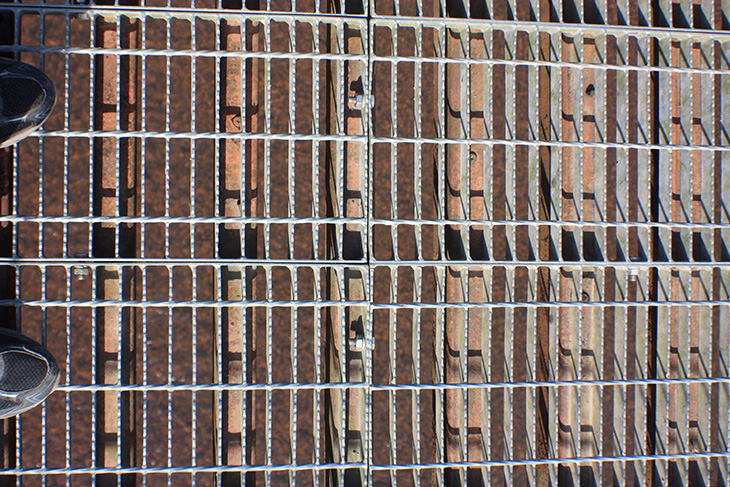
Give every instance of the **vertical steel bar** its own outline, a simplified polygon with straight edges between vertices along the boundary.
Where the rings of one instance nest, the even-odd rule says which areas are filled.
[[[525,219],[524,208],[527,199],[521,197],[523,190],[518,191],[518,181],[525,181],[528,164],[518,164],[524,148],[511,144],[506,144],[504,148],[504,195],[505,219]],[[524,377],[523,370],[516,368],[516,357],[515,352],[520,353],[525,342],[524,329],[524,309],[509,308],[504,311],[503,354],[504,380],[519,380]],[[503,138],[513,141],[524,135],[524,123],[518,123],[518,118],[524,108],[523,102],[518,101],[518,84],[517,73],[524,68],[508,63],[504,68],[503,87],[504,92],[503,113],[506,132]],[[525,425],[518,411],[515,415],[515,398],[521,410],[522,396],[521,392],[505,388],[501,416],[504,456],[503,458],[519,458],[521,454],[521,438],[515,438],[515,428],[521,428]],[[504,293],[499,301],[527,301],[526,295],[527,287],[523,285],[524,274],[523,269],[511,266],[505,269],[505,277],[494,282],[498,289],[503,287]],[[525,256],[523,252],[526,242],[517,242],[518,235],[522,230],[512,225],[504,226],[503,248],[505,260],[515,261]],[[504,46],[503,59],[513,61],[525,54],[520,44],[518,48],[518,34],[515,29],[507,28],[502,31]],[[515,466],[503,467],[503,482],[510,486],[515,483]],[[522,477],[523,469],[517,466],[517,476]],[[508,9],[513,9],[509,0],[505,3]]]
[[[426,339],[421,334],[423,317],[419,310],[414,309],[413,313],[411,358],[413,367],[411,380],[413,384],[421,384],[422,367],[421,362],[421,345]],[[421,391],[414,390],[411,395],[412,413],[411,418],[411,431],[413,452],[411,458],[412,463],[420,463],[422,458],[421,439]],[[423,201],[422,201],[424,165],[423,148],[421,144],[416,144],[414,155],[414,216],[417,220],[423,219]],[[414,96],[415,100],[414,115],[415,119],[414,130],[416,137],[423,137],[423,104],[422,100],[423,92],[423,65],[418,61],[414,68]],[[415,269],[414,274],[414,285],[413,298],[416,303],[421,302],[423,293],[424,273],[421,269]],[[415,28],[414,47],[416,57],[422,57],[424,50],[424,38],[422,25]],[[416,249],[416,256],[422,259],[424,255],[423,228],[419,226],[415,231]],[[414,485],[421,485],[421,471],[414,471],[412,475]],[[422,8],[419,0],[418,11]]]
[[[295,206],[297,188],[296,183],[296,145],[294,141],[289,141],[287,149],[288,167],[287,166],[288,200],[287,217],[294,218],[297,214]],[[290,446],[288,460],[290,464],[297,464],[298,391],[294,389],[289,393],[289,432]],[[298,351],[298,322],[297,309],[293,306],[290,311],[290,356],[291,362],[289,380],[296,385],[299,376],[298,371],[299,366]],[[288,69],[288,128],[291,133],[296,133],[296,111],[297,65],[296,60],[290,59]],[[298,291],[299,287],[299,273],[297,268],[289,269],[291,281],[290,297],[294,302],[299,299]],[[295,260],[295,226],[289,224],[286,231],[289,235],[287,257]],[[289,39],[289,49],[293,52],[297,51],[296,23],[291,23],[286,26]],[[290,486],[296,485],[296,473],[290,471],[288,481]],[[296,5],[292,6],[296,11]]]
[[[444,461],[446,457],[445,393],[440,391],[435,394],[434,407],[434,431],[436,460]],[[436,381],[441,384],[446,383],[444,367],[446,349],[445,338],[445,327],[444,310],[440,309],[436,313],[434,330],[435,368],[434,373]],[[445,195],[448,184],[446,180],[446,165],[441,163],[445,156],[445,149],[443,144],[437,144],[434,164],[436,168],[435,189],[436,195],[436,212],[437,218],[445,218]],[[439,64],[437,68],[436,104],[437,108],[436,123],[436,136],[441,137],[446,137],[445,125],[446,121],[446,70],[444,64]],[[446,26],[440,26],[434,33],[435,55],[442,57],[446,57]],[[445,302],[445,269],[439,265],[435,272],[436,290],[436,299],[440,302]],[[439,225],[437,240],[437,255],[443,260],[446,256],[446,229]],[[444,486],[446,473],[443,469],[432,474],[432,482],[440,486]],[[442,9],[442,15],[446,15]]]
[[[483,174],[484,202],[486,216],[493,219],[501,218],[505,215],[500,210],[504,207],[496,197],[502,190],[494,187],[493,181],[500,181],[503,167],[495,166],[494,161],[501,162],[501,158],[494,156],[502,153],[500,147],[487,146],[484,151]],[[487,136],[497,136],[493,134],[501,133],[501,106],[495,106],[495,100],[499,100],[499,96],[495,97],[494,86],[501,87],[494,72],[501,72],[495,67],[487,66],[483,81],[486,95],[484,102],[484,123]],[[497,321],[502,315],[489,308],[486,313],[484,325],[482,329],[482,348],[484,355],[482,362],[486,382],[501,380],[501,372],[491,369],[495,354],[499,358],[499,352],[493,353],[492,346]],[[492,450],[492,410],[491,401],[493,397],[501,397],[501,391],[497,390],[495,395],[491,389],[483,393],[481,422],[483,427],[484,449],[483,456],[489,459],[494,458]],[[501,229],[496,230],[492,227],[486,227],[484,232],[486,257],[490,259],[503,258],[495,255],[495,249],[501,249],[500,244],[495,245],[494,239],[495,235],[503,236]],[[494,56],[496,35],[494,29],[486,29],[484,33],[485,53],[487,58]],[[486,289],[492,291],[492,287],[495,270],[488,266],[484,275]],[[483,475],[487,484],[492,482],[492,469],[487,468]],[[504,295],[500,292],[491,292],[491,299],[498,299]],[[493,11],[493,0],[490,0],[488,8]],[[501,271],[497,270],[497,274],[501,275]]]
[[[164,216],[170,219],[171,199],[171,167],[173,163],[171,156],[171,143],[170,139],[165,139],[164,186]],[[171,90],[172,78],[170,57],[165,56],[165,117],[164,128],[166,132],[171,132],[171,113],[173,108],[171,104]],[[173,349],[174,343],[173,310],[167,309],[167,361],[167,383],[173,383]],[[173,423],[172,419],[173,413],[173,400],[172,391],[167,391],[167,425],[166,466],[172,467]],[[174,292],[173,275],[172,269],[167,267],[167,299],[172,300]],[[165,257],[170,259],[170,225],[166,223],[164,227]],[[171,51],[171,21],[167,20],[165,24],[165,48]],[[172,475],[167,475],[167,487],[172,487]]]
[[[397,363],[398,317],[396,311],[392,310],[388,314],[388,355],[390,368],[388,382],[395,385],[397,378]],[[389,463],[398,464],[397,417],[397,394],[391,390],[388,400],[388,421]],[[389,163],[391,191],[390,202],[390,217],[394,220],[398,218],[399,199],[398,194],[398,158],[399,146],[396,142],[389,145],[390,165]],[[393,138],[399,135],[398,123],[398,63],[393,61],[390,65],[390,131]],[[391,299],[396,299],[399,294],[399,283],[400,267],[389,268],[390,274],[390,291]],[[391,225],[390,230],[392,245],[393,259],[397,261],[400,255],[398,225]],[[399,38],[398,25],[393,25],[390,29],[390,54],[398,55],[399,49],[398,44]],[[397,487],[397,472],[390,471],[390,480],[393,487]],[[395,4],[396,15],[399,11],[399,5]]]
[[[322,129],[320,114],[322,74],[320,61],[314,61],[312,70],[313,134],[320,134]],[[320,189],[320,144],[317,140],[312,145],[312,184],[313,188],[312,215],[316,218],[321,218]],[[314,309],[314,375],[315,383],[322,383],[322,309]],[[319,391],[312,391],[314,405],[312,414],[314,451],[313,458],[314,463],[319,463],[321,459],[321,435],[322,427],[321,402],[322,396]],[[312,225],[312,256],[316,258],[319,254],[321,225]],[[317,53],[321,52],[320,23],[315,21],[312,25],[313,51]],[[324,293],[321,284],[321,274],[314,269],[314,298],[320,298]],[[313,473],[313,484],[319,485],[320,476],[319,469]]]
[[[190,463],[194,468],[198,463],[198,400],[205,395],[192,393],[191,402],[191,436]],[[191,384],[198,384],[198,349],[199,345],[198,330],[199,325],[203,320],[199,320],[199,314],[198,309],[193,309],[191,319],[191,345],[192,353]],[[197,214],[196,207],[196,173],[198,169],[196,158],[196,153],[198,145],[195,141],[191,141],[189,149],[190,165],[190,175],[188,193],[190,204],[190,216],[194,218]],[[190,108],[190,129],[194,132],[199,131],[196,117],[198,82],[197,84],[197,59],[193,56],[190,60],[191,93]],[[191,277],[191,300],[200,300],[200,294],[198,288],[198,269],[190,267]],[[190,257],[194,258],[198,255],[195,236],[197,228],[195,224],[189,225]],[[197,48],[197,34],[198,27],[193,19],[189,24],[191,41],[189,46],[194,52]],[[191,480],[192,487],[197,487],[198,476],[193,473]]]

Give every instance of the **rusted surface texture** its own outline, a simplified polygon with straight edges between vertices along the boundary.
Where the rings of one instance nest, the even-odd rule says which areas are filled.
[[[366,370],[369,352],[370,330],[368,306],[353,306],[345,310],[344,322],[347,337],[346,362],[346,381],[354,383],[363,383],[363,387],[355,387],[347,390],[347,423],[345,436],[346,462],[351,463],[367,463],[368,459],[367,392],[366,386],[368,379]],[[350,61],[345,64],[344,88],[347,104],[344,108],[345,133],[349,135],[367,136],[368,127],[368,115],[370,111],[368,67],[364,62]],[[344,179],[343,197],[344,201],[344,216],[350,218],[364,218],[367,214],[367,174],[366,161],[367,147],[363,140],[345,144]],[[347,261],[360,261],[367,255],[367,230],[364,224],[345,224],[343,230],[343,259]],[[347,300],[368,301],[367,275],[361,270],[344,268],[344,284]],[[346,26],[344,32],[346,52],[352,54],[366,54],[368,47],[368,33],[365,26]],[[348,485],[363,486],[369,484],[366,469],[353,469],[345,472],[345,480]]]
[[[453,384],[465,383],[467,379],[466,360],[466,339],[468,327],[464,309],[446,309],[445,316],[444,366],[446,383]],[[445,67],[445,137],[464,140],[466,127],[467,99],[466,67],[458,64],[452,64]],[[466,200],[461,194],[468,190],[468,179],[466,174],[467,148],[463,146],[447,145],[445,149],[445,189],[446,219],[465,220]],[[451,462],[462,462],[467,460],[466,441],[466,410],[465,393],[456,389],[450,389],[445,392],[444,405],[445,460]],[[446,303],[462,303],[466,301],[465,284],[466,273],[463,267],[456,266],[445,269],[446,289]],[[447,227],[444,232],[445,245],[448,258],[459,261],[466,260],[466,234],[460,227]],[[464,57],[469,43],[468,34],[465,30],[445,29],[443,36],[447,56],[453,58]],[[446,471],[446,482],[450,484],[464,484],[466,472],[458,470]]]
[[[43,131],[0,155],[0,319],[49,346],[64,370],[61,389],[38,409],[2,425],[2,482],[14,484],[433,486],[472,485],[723,485],[728,475],[728,254],[729,142],[725,130],[730,104],[726,2],[385,1],[234,1],[181,3],[93,9],[12,4],[0,10],[0,42],[21,59],[42,67],[58,85],[59,103]]]
[[[246,448],[256,444],[255,428],[249,428],[245,421],[254,421],[253,408],[247,393],[240,391],[224,392],[218,400],[224,403],[218,422],[223,428],[217,435],[221,444],[221,465],[243,465],[255,458],[255,448]],[[226,383],[239,384],[249,383],[249,377],[243,376],[248,369],[244,364],[253,350],[245,350],[248,320],[243,319],[247,310],[237,307],[222,310],[219,318],[221,326],[220,360],[222,376]],[[228,217],[242,217],[245,191],[243,176],[247,172],[248,160],[256,154],[245,153],[240,140],[226,140],[221,142],[220,181],[221,215]],[[220,67],[221,102],[222,106],[220,118],[222,132],[236,132],[244,130],[249,123],[248,114],[244,102],[244,61],[240,59],[224,59]],[[242,266],[227,266],[221,269],[221,294],[225,300],[240,301],[248,297],[244,295],[246,271]],[[244,230],[240,224],[223,224],[219,231],[220,258],[241,258],[244,240]],[[247,41],[243,22],[227,21],[221,25],[221,48],[227,50],[241,50]],[[230,473],[221,475],[221,483],[231,485],[243,482],[240,474]],[[258,85],[258,78],[251,73],[252,82]],[[256,215],[257,208],[253,207],[252,216]]]
[[[105,216],[137,215],[138,165],[137,140],[102,138],[94,142],[94,213]],[[95,60],[94,113],[95,129],[109,131],[117,129],[131,131],[137,129],[139,113],[138,58],[111,56],[101,56]],[[134,383],[134,349],[135,317],[130,314],[131,310],[112,306],[96,312],[97,332],[97,372],[99,382],[105,384]],[[109,468],[134,465],[135,434],[133,416],[135,412],[134,398],[130,393],[106,392],[97,395],[97,464]],[[97,224],[93,229],[91,256],[96,257],[135,257],[137,244],[134,227]],[[111,301],[134,300],[136,294],[130,270],[114,266],[97,267],[96,276],[97,298]],[[96,27],[98,47],[138,47],[139,22],[124,20],[119,24],[98,19]],[[134,484],[134,478],[107,476],[99,481],[107,485]]]

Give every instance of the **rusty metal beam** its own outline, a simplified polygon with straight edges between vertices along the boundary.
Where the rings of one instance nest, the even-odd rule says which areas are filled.
[[[247,438],[243,422],[245,394],[239,391],[231,391],[223,394],[222,424],[223,430],[218,433],[222,444],[222,463],[226,465],[244,465],[246,461],[244,450],[255,445],[255,437]],[[222,366],[223,382],[243,385],[248,380],[243,374],[246,353],[242,348],[243,342],[244,310],[240,308],[222,309],[220,318],[223,346]],[[222,216],[237,217],[242,216],[242,158],[241,141],[226,140],[220,142],[220,204]],[[242,60],[234,58],[221,59],[220,68],[221,103],[220,128],[221,132],[236,132],[242,130],[242,88],[241,84]],[[242,231],[241,224],[222,224],[219,230],[219,245],[218,254],[223,258],[240,258],[242,254]],[[244,270],[242,266],[227,266],[221,269],[221,294],[224,299],[237,301],[244,299],[243,288]],[[224,21],[220,23],[221,49],[240,50],[243,42],[242,23],[235,21]],[[241,485],[244,480],[239,473],[231,472],[220,475],[221,485]]]
[[[579,456],[579,426],[578,411],[579,403],[578,388],[566,387],[558,392],[558,414],[559,422],[558,445],[558,458],[570,458]],[[560,380],[577,380],[580,356],[579,332],[580,322],[579,312],[575,309],[559,311],[559,363],[558,368]],[[578,126],[580,113],[578,100],[582,91],[579,84],[578,73],[569,67],[560,68],[560,95],[558,104],[563,112],[559,124],[559,138],[563,141],[579,140]],[[563,148],[560,154],[560,181],[562,194],[559,208],[561,221],[575,221],[579,218],[577,202],[582,199],[578,193],[581,181],[575,181],[579,162],[573,148]],[[582,281],[582,276],[573,270],[560,270],[558,301],[579,301],[583,298],[579,293],[582,286],[574,287],[574,281]],[[563,230],[560,238],[559,251],[562,255],[563,260],[572,261],[579,260],[580,236],[579,231]],[[575,35],[565,35],[560,37],[558,46],[563,61],[574,62],[578,60],[581,39]],[[579,482],[578,464],[558,466],[558,481],[566,484]]]
[[[345,403],[346,394],[341,390],[324,390],[323,406],[324,440],[324,461],[330,463],[341,463],[344,459],[343,444],[347,426],[345,419],[346,410]],[[346,352],[344,321],[341,308],[329,307],[325,309],[324,357],[325,381],[333,383],[345,381],[344,359]],[[340,151],[340,144],[333,141],[326,144],[324,161],[325,171],[326,217],[342,216],[344,199],[342,193],[343,155]],[[338,61],[330,60],[325,63],[325,125],[327,133],[336,133],[342,124],[341,114],[344,114],[344,87],[340,85],[343,75],[344,66]],[[326,257],[330,260],[342,259],[343,245],[341,228],[335,224],[328,224],[326,232]],[[335,269],[328,269],[326,273],[326,296],[328,300],[340,300],[344,291],[339,284],[342,278]],[[330,25],[326,25],[326,44],[329,52],[336,52],[342,41],[338,29]],[[342,471],[337,470],[326,470],[324,479],[325,485],[334,487],[341,484]],[[336,2],[327,2],[333,8],[337,8]]]
[[[477,222],[489,219],[491,203],[488,196],[491,192],[488,176],[491,172],[488,146],[476,144],[470,147],[466,163],[467,199],[467,219]],[[482,309],[471,309],[466,312],[466,382],[483,383],[489,380],[487,357],[488,353],[484,345],[488,340],[490,313]],[[490,131],[487,121],[491,118],[492,108],[489,103],[490,69],[478,66],[467,67],[468,98],[468,118],[466,125],[468,137],[487,139]],[[467,459],[471,461],[487,461],[489,440],[487,422],[489,393],[485,391],[468,391],[466,395],[467,415],[466,425]],[[468,231],[466,243],[470,257],[477,261],[489,260],[488,244],[491,229],[476,225]],[[490,273],[469,268],[467,278],[468,302],[480,303],[488,300]],[[466,38],[470,58],[485,59],[490,55],[487,48],[489,35],[482,32],[468,32]],[[466,473],[468,485],[478,485],[486,483],[488,476],[488,468],[469,468]]]
[[[139,215],[137,182],[139,170],[138,142],[133,139],[98,138],[94,142],[94,213],[103,216]],[[139,59],[131,56],[99,55],[95,58],[94,115],[94,128],[98,130],[139,130]],[[96,395],[97,426],[96,437],[97,465],[107,467],[124,467],[136,465],[135,396],[129,392],[101,392]],[[135,368],[134,364],[135,318],[129,309],[111,306],[99,309],[96,313],[97,339],[97,381],[104,384],[125,384],[134,383]],[[92,253],[94,257],[137,257],[138,247],[136,227],[99,223],[93,227]],[[135,288],[130,269],[117,266],[99,266],[96,272],[97,299],[115,300],[134,299]],[[96,41],[98,47],[112,47],[137,48],[139,44],[139,20],[123,17],[119,23],[96,18]],[[118,475],[108,474],[97,477],[101,485],[133,485],[136,481],[134,475]]]
[[[221,107],[220,125],[223,132],[261,132],[263,112],[260,104],[265,98],[262,80],[262,60],[227,58],[220,61]],[[253,141],[224,140],[220,144],[220,207],[224,217],[258,216],[261,199],[258,190],[258,177],[261,154],[259,143]],[[255,384],[257,375],[257,322],[266,318],[258,310],[235,307],[221,310],[222,338],[223,342],[222,371],[224,383]],[[223,465],[252,465],[257,463],[257,441],[261,440],[257,434],[256,421],[256,398],[252,391],[244,392],[232,391],[223,394],[222,424],[223,430],[219,432]],[[252,224],[244,225],[234,223],[220,225],[218,255],[222,258],[256,258],[260,256],[258,225]],[[259,51],[263,48],[264,27],[261,23],[225,21],[220,24],[222,49]],[[226,266],[221,269],[221,297],[230,300],[255,300],[257,295],[257,273],[255,268],[240,266]],[[232,472],[219,475],[222,485],[255,485],[256,477],[254,473],[242,474]]]
[[[368,426],[366,422],[367,390],[366,363],[368,351],[368,306],[352,306],[346,309],[343,317],[347,336],[346,365],[348,382],[362,383],[364,387],[355,387],[348,389],[346,394],[347,420],[345,436],[345,461],[351,463],[367,462],[371,454],[367,449]],[[367,147],[364,141],[345,143],[343,203],[345,218],[364,218],[367,214],[365,198],[368,193],[366,178]],[[367,124],[370,102],[366,95],[368,66],[362,61],[349,61],[344,64],[345,73],[344,82],[345,97],[349,101],[344,108],[345,134],[364,136],[368,134]],[[345,224],[342,231],[343,247],[342,258],[347,261],[361,261],[367,254],[367,228],[361,224]],[[361,269],[345,268],[344,273],[345,298],[354,301],[367,301],[367,277]],[[349,54],[364,54],[369,49],[365,42],[368,36],[366,28],[348,25],[344,26],[345,52]],[[345,473],[345,483],[354,487],[368,485],[367,471],[363,469],[347,469]]]
[[[461,308],[446,308],[445,315],[444,369],[446,384],[458,384],[467,382],[466,360],[468,327],[465,310]],[[450,139],[466,139],[466,126],[469,122],[466,118],[468,98],[466,78],[468,74],[467,65],[450,64],[445,67],[445,125],[446,137]],[[469,156],[468,148],[463,145],[446,144],[445,190],[446,218],[462,220],[467,217],[465,210],[467,204],[464,198],[469,192],[466,162]],[[445,461],[450,462],[466,461],[468,457],[466,432],[466,393],[456,388],[450,388],[444,392],[444,423]],[[446,303],[463,303],[467,301],[466,286],[467,273],[464,268],[456,266],[445,269]],[[444,230],[447,259],[465,261],[468,238],[466,227],[461,226],[448,226]],[[450,58],[465,57],[468,41],[468,28],[446,28],[445,33],[446,56]],[[466,481],[466,469],[446,469],[445,476],[446,485],[463,485]]]

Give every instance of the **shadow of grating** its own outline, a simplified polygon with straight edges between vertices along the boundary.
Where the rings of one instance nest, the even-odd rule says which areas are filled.
[[[64,370],[60,387],[43,406],[3,423],[0,483],[10,485],[324,485],[333,486],[580,485],[725,486],[730,474],[728,407],[730,182],[730,40],[727,1],[475,1],[199,0],[85,3],[50,0],[40,3],[0,2],[0,53],[41,67],[57,84],[58,102],[43,130],[12,148],[0,150],[0,319],[47,345]]]

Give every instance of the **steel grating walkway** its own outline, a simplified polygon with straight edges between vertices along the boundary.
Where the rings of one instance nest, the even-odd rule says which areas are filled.
[[[57,83],[58,103],[43,131],[0,154],[0,319],[48,345],[64,370],[60,388],[45,405],[1,425],[1,485],[268,485],[387,486],[526,485],[727,486],[730,478],[730,209],[730,0],[442,0],[326,0],[160,0],[115,2],[0,0],[0,52],[39,66]]]

